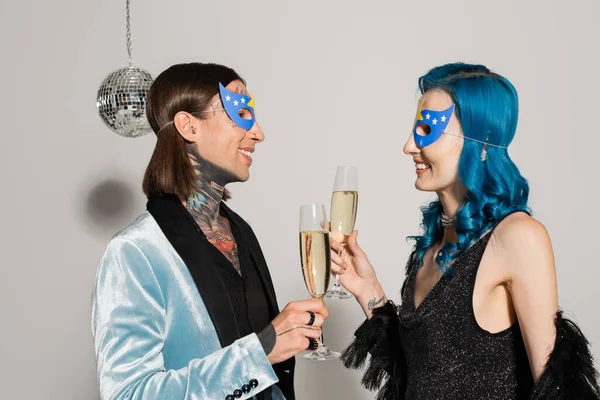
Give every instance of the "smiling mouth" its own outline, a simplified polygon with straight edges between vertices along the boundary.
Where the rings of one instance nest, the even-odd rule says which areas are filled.
[[[249,151],[241,149],[238,149],[238,151],[243,157],[247,159],[247,163],[248,162],[251,164],[253,160],[252,157],[252,153]]]
[[[415,165],[417,172],[423,172],[430,169],[432,167],[428,164],[422,163],[416,163]]]

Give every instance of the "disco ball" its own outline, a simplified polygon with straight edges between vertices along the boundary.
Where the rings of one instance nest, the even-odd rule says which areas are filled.
[[[111,130],[120,135],[127,137],[139,137],[152,131],[146,116],[146,97],[153,80],[149,73],[141,69],[131,66],[114,71],[104,79],[97,93],[97,107],[101,118]]]

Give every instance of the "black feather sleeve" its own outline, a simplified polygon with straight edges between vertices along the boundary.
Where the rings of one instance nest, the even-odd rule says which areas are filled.
[[[343,352],[342,361],[345,367],[353,369],[360,369],[364,367],[370,354],[367,368],[361,382],[364,387],[370,390],[379,390],[376,400],[400,400],[404,398],[406,378],[406,366],[399,333],[399,319],[396,306],[389,300],[385,305],[374,310],[372,317],[364,322],[356,331],[354,340],[347,349]]]
[[[531,400],[596,400],[600,399],[600,389],[598,385],[598,373],[595,369],[593,359],[589,347],[589,343],[581,331],[575,323],[563,317],[561,310],[556,315],[556,341],[543,372],[539,379],[532,389]]]

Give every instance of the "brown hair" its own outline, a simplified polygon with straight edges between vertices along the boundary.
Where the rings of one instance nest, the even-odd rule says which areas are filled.
[[[186,199],[193,191],[196,186],[196,176],[193,169],[186,146],[186,141],[179,133],[172,122],[177,112],[200,113],[195,115],[199,119],[205,118],[202,113],[210,106],[210,100],[219,93],[218,83],[222,83],[225,87],[234,80],[243,80],[234,70],[223,65],[208,63],[187,63],[173,65],[161,73],[152,84],[147,96],[146,113],[149,122],[153,130],[157,135],[157,142],[144,176],[142,187],[144,192],[147,197],[168,193],[177,195],[180,199]],[[225,200],[230,196],[225,190]]]

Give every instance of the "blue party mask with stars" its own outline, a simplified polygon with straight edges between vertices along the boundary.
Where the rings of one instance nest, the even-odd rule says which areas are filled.
[[[447,126],[454,110],[455,106],[453,103],[448,109],[442,111],[428,110],[421,110],[422,102],[420,100],[413,130],[414,140],[417,146],[424,147],[433,143],[440,137],[441,137]],[[417,129],[419,126],[423,126],[420,133]]]
[[[238,126],[243,129],[248,130],[252,128],[255,122],[254,105],[254,99],[251,97],[246,95],[228,91],[220,82],[219,84],[220,96],[225,110],[230,119]],[[247,109],[247,113],[243,111]]]

